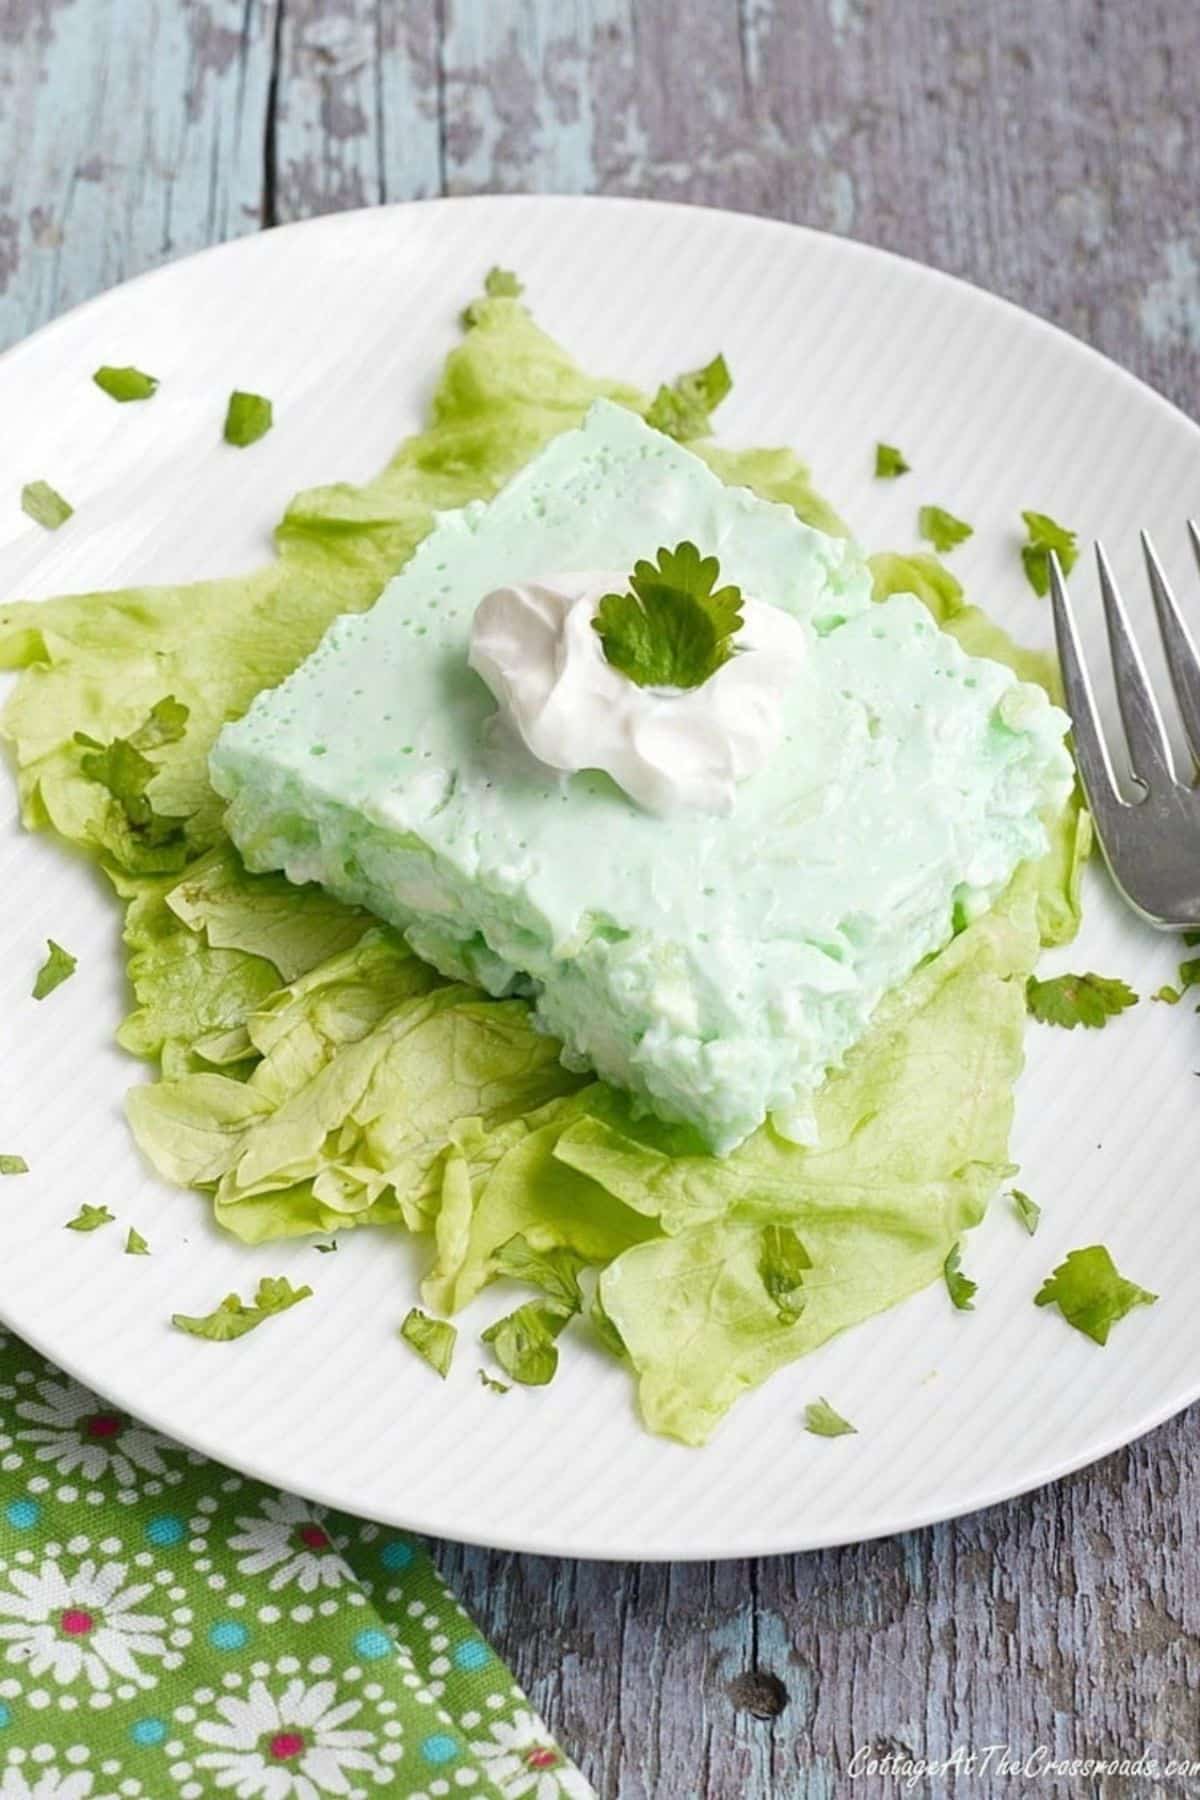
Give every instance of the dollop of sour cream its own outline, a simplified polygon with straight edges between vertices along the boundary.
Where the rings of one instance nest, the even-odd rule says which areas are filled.
[[[786,611],[747,598],[734,655],[701,686],[691,689],[640,687],[608,662],[592,620],[602,596],[627,588],[628,575],[607,571],[568,573],[495,589],[479,603],[471,628],[469,662],[497,698],[500,713],[537,760],[558,771],[603,770],[639,805],[661,816],[688,808],[719,815],[733,811],[737,786],[768,764],[783,735],[783,699],[807,654],[806,629]]]

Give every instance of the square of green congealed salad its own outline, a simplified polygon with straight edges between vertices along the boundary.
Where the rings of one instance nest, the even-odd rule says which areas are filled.
[[[135,1139],[163,1177],[209,1195],[219,1225],[250,1244],[311,1233],[321,1247],[352,1227],[421,1234],[429,1248],[422,1294],[397,1297],[401,1336],[443,1376],[457,1350],[453,1315],[493,1283],[499,1304],[483,1336],[494,1388],[555,1377],[566,1332],[588,1334],[630,1370],[649,1429],[699,1444],[741,1393],[831,1336],[944,1276],[955,1304],[971,1304],[957,1246],[1011,1172],[1007,1143],[1026,1012],[1116,1011],[1125,997],[1035,981],[1039,948],[1073,936],[1088,823],[1076,796],[1052,659],[1014,647],[933,555],[863,557],[791,451],[717,448],[708,416],[730,386],[722,359],[649,396],[584,374],[534,323],[513,278],[495,270],[443,372],[428,424],[372,483],[303,492],[278,526],[276,561],[250,577],[0,607],[0,664],[23,672],[5,713],[27,825],[54,830],[98,859],[123,903],[133,1006],[119,1039],[155,1072],[127,1101]],[[1110,1268],[1058,1269],[1044,1300],[1114,1318],[1144,1295]],[[267,1280],[254,1296],[175,1323],[201,1337],[235,1338],[309,1292]],[[248,449],[274,422],[266,397],[234,395],[226,436]],[[921,531],[947,548],[969,528],[926,506]],[[26,507],[49,530],[70,519],[69,501]],[[71,974],[70,950],[53,945],[43,990]],[[878,446],[880,479],[906,472],[899,450]],[[810,1429],[851,1429],[826,1405]],[[1031,525],[1031,580],[1048,552]]]

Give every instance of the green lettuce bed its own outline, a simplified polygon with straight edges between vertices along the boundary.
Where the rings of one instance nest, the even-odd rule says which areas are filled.
[[[252,576],[0,607],[0,666],[24,671],[2,721],[15,752],[24,823],[56,832],[100,861],[122,902],[134,1004],[119,1038],[160,1077],[130,1093],[129,1114],[139,1145],[167,1179],[211,1193],[217,1222],[248,1243],[367,1225],[429,1234],[425,1304],[454,1313],[496,1277],[497,1253],[518,1233],[535,1250],[567,1249],[598,1271],[587,1323],[634,1374],[642,1416],[652,1430],[700,1444],[740,1394],[829,1337],[929,1284],[1007,1173],[1013,1083],[1021,1067],[1025,981],[1042,945],[1073,936],[1088,821],[1074,802],[1053,826],[1053,851],[882,1006],[870,1033],[819,1095],[820,1148],[798,1149],[765,1127],[725,1161],[704,1154],[681,1130],[634,1117],[620,1093],[567,1072],[518,1001],[496,1002],[438,977],[392,931],[313,890],[246,873],[225,834],[205,763],[218,729],[312,650],[335,614],[368,607],[441,510],[493,493],[553,435],[576,424],[597,394],[644,411],[642,395],[584,375],[511,298],[476,302],[463,344],[449,356],[426,429],[367,487],[333,486],[300,494],[277,529],[277,560]],[[874,563],[878,593],[914,591],[967,649],[1002,659],[1055,693],[1052,660],[1015,647],[932,557],[879,556]],[[693,446],[725,480],[750,486],[827,531],[843,529],[790,450],[733,451]],[[781,1304],[771,1255],[797,1239],[808,1259],[799,1290]],[[104,751],[131,735],[142,746],[129,797]],[[188,709],[181,730],[144,730],[167,695]]]

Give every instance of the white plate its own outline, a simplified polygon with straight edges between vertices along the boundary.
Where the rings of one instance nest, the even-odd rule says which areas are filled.
[[[974,1314],[955,1315],[939,1287],[842,1338],[746,1399],[703,1452],[652,1439],[636,1424],[625,1375],[581,1342],[569,1344],[552,1388],[498,1398],[477,1384],[472,1328],[495,1304],[467,1316],[453,1376],[443,1388],[394,1336],[414,1293],[415,1250],[381,1233],[346,1234],[335,1258],[301,1244],[246,1251],[207,1223],[205,1201],[161,1186],[138,1161],[120,1114],[121,1093],[140,1073],[111,1043],[124,1003],[116,913],[95,873],[45,839],[19,834],[8,780],[0,790],[0,1149],[25,1153],[34,1172],[0,1191],[0,1315],[59,1363],[164,1430],[245,1471],[377,1519],[493,1545],[583,1556],[695,1558],[793,1550],[895,1531],[979,1506],[1046,1481],[1141,1434],[1200,1393],[1199,1033],[1192,1008],[1144,1004],[1100,1034],[1031,1029],[1014,1146],[1045,1223],[1031,1242],[1000,1202],[964,1256],[981,1289]],[[1047,608],[1026,589],[1017,554],[1022,506],[1045,510],[1108,543],[1144,618],[1135,531],[1147,524],[1187,587],[1182,521],[1200,506],[1200,431],[1160,398],[1068,337],[967,285],[856,244],[748,217],[619,200],[487,197],[343,215],[237,242],[153,274],[82,307],[0,360],[0,592],[6,597],[188,578],[252,567],[291,491],[318,480],[367,478],[419,419],[461,307],[493,261],[519,269],[537,318],[587,365],[650,384],[723,349],[737,381],[719,421],[727,441],[796,444],[869,548],[911,546],[919,501],[945,504],[978,527],[952,563],[971,591],[1022,638],[1048,642]],[[1067,1248],[1103,1240],[1124,1272],[1163,1297],[1123,1322],[1103,1351],[1030,1297]],[[1146,995],[1170,976],[1179,947],[1133,922],[1093,870],[1083,939],[1057,963],[1125,975]],[[235,1346],[195,1343],[166,1322],[278,1271],[314,1283],[316,1299]],[[273,396],[276,430],[248,456],[218,444],[224,400],[234,384]],[[99,362],[135,362],[163,378],[153,405],[117,408],[88,381]],[[16,510],[18,488],[47,477],[77,504],[70,529],[43,534]],[[79,954],[79,975],[41,1007],[27,997],[47,934]],[[802,1431],[803,1404],[821,1393],[858,1424],[859,1436],[828,1443]],[[106,1202],[123,1223],[90,1237],[61,1229],[80,1201]],[[891,484],[870,477],[876,439],[899,443],[915,472]],[[126,1222],[150,1238],[150,1259],[121,1254]]]

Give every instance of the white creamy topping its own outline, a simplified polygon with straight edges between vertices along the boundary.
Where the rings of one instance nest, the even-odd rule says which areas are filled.
[[[628,588],[627,573],[567,573],[494,590],[479,604],[472,623],[469,662],[495,695],[501,714],[539,761],[559,771],[604,770],[639,805],[662,816],[683,809],[726,815],[733,810],[736,785],[766,767],[783,737],[783,696],[808,652],[805,626],[789,614],[768,604],[745,599],[735,654],[699,687],[687,690],[640,687],[608,662],[592,620],[602,596]]]

